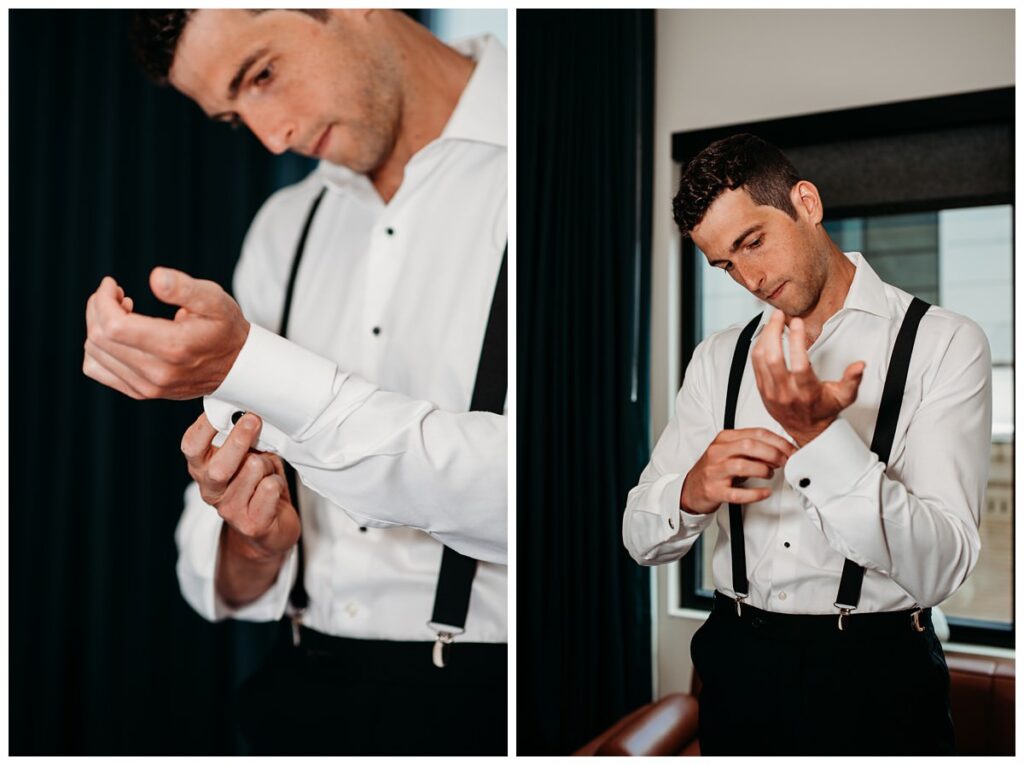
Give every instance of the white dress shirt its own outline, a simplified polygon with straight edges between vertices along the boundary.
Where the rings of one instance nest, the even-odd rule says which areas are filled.
[[[242,351],[220,388],[205,403],[206,414],[224,439],[233,411],[252,411],[264,419],[258,449],[278,453],[298,471],[309,607],[302,622],[319,632],[348,637],[396,640],[434,640],[436,635],[428,626],[444,543],[479,561],[462,642],[506,642],[507,416],[481,412],[468,413],[482,343],[507,236],[507,70],[505,50],[488,35],[453,46],[478,63],[443,133],[410,159],[397,194],[385,205],[367,177],[324,162],[306,179],[271,196],[252,223],[235,276],[235,294],[252,327]],[[238,610],[229,609],[215,594],[214,579],[221,518],[201,500],[193,483],[177,532],[179,581],[186,600],[207,619],[273,620],[283,616],[296,570],[296,550],[291,550],[275,584],[262,597]],[[288,275],[301,229],[317,193],[327,187],[311,228],[296,284],[287,340],[277,336]]]
[[[920,323],[889,463],[884,467],[869,449],[891,351],[912,295],[882,282],[860,253],[847,253],[857,270],[843,307],[827,321],[809,351],[809,361],[820,380],[838,380],[849,364],[864,359],[866,366],[857,399],[822,434],[796,452],[771,480],[747,478],[747,487],[771,486],[769,498],[743,507],[750,606],[785,613],[833,613],[844,561],[847,557],[866,569],[858,612],[888,611],[940,604],[964,582],[978,560],[980,512],[987,482],[991,441],[991,367],[989,346],[983,331],[969,319],[933,305]],[[741,324],[708,337],[695,350],[676,401],[675,414],[653,450],[651,460],[628,497],[623,526],[624,541],[634,559],[647,566],[681,559],[706,527],[717,520],[719,531],[711,565],[716,589],[733,596],[728,504],[705,516],[680,510],[680,493],[685,476],[722,428],[728,375]],[[749,353],[737,403],[736,428],[762,427],[792,441],[767,412],[758,392]],[[767,309],[754,335],[755,341],[770,316]]]

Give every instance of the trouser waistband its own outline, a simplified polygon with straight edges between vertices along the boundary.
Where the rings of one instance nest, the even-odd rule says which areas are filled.
[[[790,638],[823,639],[842,637],[889,637],[902,634],[910,635],[932,629],[931,608],[911,609],[893,612],[858,613],[854,611],[842,617],[842,629],[840,629],[840,614],[787,614],[766,611],[743,603],[738,616],[735,599],[715,590],[714,597],[714,612],[717,618],[740,622],[755,631],[767,635]]]
[[[446,668],[436,668],[433,663],[434,642],[376,640],[336,637],[300,626],[300,650],[308,661],[328,672],[337,671],[352,679],[386,680],[390,678],[431,678],[468,683],[488,684],[507,681],[507,643],[462,642],[457,639],[448,647]]]

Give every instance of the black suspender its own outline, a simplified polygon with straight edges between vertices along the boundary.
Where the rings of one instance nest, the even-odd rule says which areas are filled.
[[[886,376],[870,449],[884,466],[888,463],[905,390],[910,361],[920,321],[931,305],[915,297],[908,308],[895,341]],[[845,562],[835,606],[843,613],[856,608],[859,602],[865,569],[847,558]]]
[[[902,403],[912,353],[920,321],[929,308],[929,304],[915,297],[908,308],[897,336],[889,363],[871,445],[871,449],[883,464],[888,463]],[[760,314],[750,321],[741,332],[736,345],[728,382],[724,425],[725,429],[735,429],[735,414],[739,391],[752,336],[761,318]],[[737,597],[737,606],[748,594],[741,506],[730,504],[730,528],[733,577],[733,589]],[[840,629],[842,629],[842,615],[856,609],[859,601],[864,574],[863,568],[847,558],[844,565],[835,605],[840,611]]]
[[[288,328],[296,278],[311,225],[326,190],[324,187],[316,197],[306,218],[294,255],[286,290],[279,333],[282,337],[286,337]],[[304,583],[304,546],[300,535],[297,554],[297,576],[289,595],[289,601],[295,613],[293,620],[293,641],[298,645],[298,622],[308,603],[308,596]],[[299,512],[299,500],[297,474],[291,464],[286,462],[285,467],[286,478],[292,500],[297,512]]]
[[[761,314],[757,314],[741,331],[733,356],[728,383],[724,424],[724,429],[731,430],[735,428],[735,415],[740,385],[753,334],[761,318]],[[742,505],[730,503],[729,508],[731,555],[732,559],[733,588],[739,600],[748,596],[748,582],[746,570],[744,535],[742,521]]]
[[[503,412],[507,389],[507,243],[494,293],[477,370],[470,410],[499,414]],[[436,667],[445,667],[447,659],[447,648],[451,643],[454,635],[464,631],[473,581],[477,567],[477,561],[445,546],[443,552],[432,615],[429,624],[438,634],[433,653],[433,661]]]
[[[506,245],[490,310],[472,396],[470,410],[503,413],[507,387],[507,249]],[[478,561],[444,546],[431,621],[438,628],[438,639],[434,651],[434,663],[441,668],[445,665],[444,648],[452,642],[454,635],[463,632]],[[297,244],[287,285],[279,332],[282,337],[286,336],[297,276],[310,228],[326,189],[321,189],[310,209]],[[304,554],[301,536],[298,546],[297,577],[288,598],[294,610],[293,634],[298,645],[298,620],[308,604],[308,596],[304,584]],[[299,510],[297,475],[293,467],[285,462],[286,476],[294,505]]]

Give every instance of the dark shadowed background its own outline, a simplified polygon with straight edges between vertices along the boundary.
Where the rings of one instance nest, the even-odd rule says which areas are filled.
[[[517,754],[568,754],[630,711],[652,699],[650,571],[633,563],[622,544],[621,525],[626,496],[649,458],[649,391],[651,200],[654,70],[654,11],[538,11],[517,12],[517,302]]]
[[[174,91],[153,87],[135,67],[127,45],[128,12],[10,11],[10,627],[10,754],[113,754],[228,753],[244,751],[233,724],[232,690],[259,661],[277,625],[204,622],[180,597],[175,571],[176,551],[173,535],[188,478],[178,447],[182,433],[201,411],[201,402],[135,402],[82,375],[85,302],[105,274],[113,275],[136,301],[137,311],[170,317],[174,310],[152,298],[147,281],[151,267],[162,263],[218,282],[227,289],[244,233],[259,205],[273,190],[306,175],[313,163],[291,155],[272,157],[250,134],[210,122],[195,105]]]

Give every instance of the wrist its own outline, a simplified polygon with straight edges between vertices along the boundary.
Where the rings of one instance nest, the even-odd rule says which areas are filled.
[[[251,564],[268,567],[278,567],[284,559],[284,553],[267,550],[253,539],[244,535],[229,524],[225,522],[223,529],[222,545],[226,554],[243,559]]]
[[[832,418],[818,422],[802,428],[787,428],[787,433],[792,437],[798,448],[802,448],[819,436],[838,418],[833,417]]]
[[[686,491],[689,475],[687,475],[683,482],[680,492],[678,505],[680,510],[691,515],[702,515],[707,513],[707,511],[698,509],[692,504],[692,500],[688,500]]]

